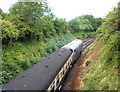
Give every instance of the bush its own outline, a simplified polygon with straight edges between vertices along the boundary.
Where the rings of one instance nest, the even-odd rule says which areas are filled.
[[[85,65],[86,63],[86,67],[87,66],[92,62],[90,61],[86,61]]]

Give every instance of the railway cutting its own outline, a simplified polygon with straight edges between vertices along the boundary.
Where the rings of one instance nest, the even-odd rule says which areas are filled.
[[[35,65],[13,79],[9,82],[3,86],[3,92],[8,92],[9,90],[13,90],[17,92],[20,90],[25,90],[29,92],[29,91],[34,90],[32,91],[39,90],[37,91],[43,90],[48,91],[52,90],[50,91],[52,92],[56,90],[60,90],[61,88],[64,90],[74,90],[75,88],[79,83],[76,83],[80,81],[78,77],[80,76],[78,76],[80,73],[81,69],[79,69],[79,64],[80,66],[82,62],[81,61],[82,57],[84,57],[88,50],[91,44],[95,39],[96,38],[92,38],[85,41],[81,41],[83,40],[76,39],[62,47],[48,56],[46,58],[39,62]]]

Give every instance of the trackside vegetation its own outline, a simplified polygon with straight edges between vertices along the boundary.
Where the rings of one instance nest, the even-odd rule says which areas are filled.
[[[119,3],[117,7],[116,7],[111,11],[109,13],[103,21],[101,26],[97,29],[97,37],[98,37],[96,41],[93,46],[89,52],[86,56],[87,59],[88,57],[90,62],[91,61],[90,65],[87,66],[83,69],[82,74],[83,72],[82,77],[84,85],[83,87],[79,88],[79,90],[115,90],[119,92],[120,90],[119,84],[119,80],[120,76],[119,77],[120,61],[120,28],[119,30],[120,22],[120,5]]]
[[[47,56],[59,48],[68,43],[76,38],[78,38],[81,36],[78,34],[73,34],[75,35],[69,34],[64,35],[63,33],[63,35],[52,37],[54,38],[48,39],[44,39],[44,41],[39,41],[31,40],[24,42],[15,42],[11,44],[13,45],[6,46],[8,45],[3,45],[3,58],[2,56],[3,64],[4,67],[3,68],[2,76],[4,80],[1,81],[4,83],[5,83],[16,76],[20,73],[31,67],[35,64],[40,61]],[[83,34],[85,33],[82,34],[87,36],[85,37],[84,35],[83,38],[86,37],[84,38],[88,37],[91,37],[91,33],[89,33],[85,34],[87,33]],[[82,40],[82,35],[81,38]],[[89,34],[90,36],[88,36]]]
[[[0,84],[2,85],[8,82],[22,72],[31,67],[38,62],[62,46],[73,40],[77,38],[79,39],[83,39],[92,37],[96,35],[96,29],[101,25],[102,19],[100,18],[95,18],[95,17],[91,15],[87,15],[79,16],[67,22],[66,20],[61,18],[57,18],[52,12],[48,5],[47,4],[44,0],[37,2],[17,2],[10,8],[9,13],[4,13],[0,8],[0,21],[2,21],[2,37],[1,35],[2,43],[2,60],[1,62],[3,66],[2,69],[2,77],[0,80]]]

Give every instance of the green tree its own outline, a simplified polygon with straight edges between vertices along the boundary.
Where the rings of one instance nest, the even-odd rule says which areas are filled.
[[[80,25],[79,23],[80,29],[81,31],[85,31],[85,32],[89,31],[93,31],[93,28],[90,21],[87,19],[80,19]]]
[[[102,19],[100,18],[96,18],[91,15],[84,15],[82,16],[76,17],[76,18],[71,20],[70,22],[69,20],[69,27],[72,31],[73,32],[77,32],[82,31],[89,32],[96,31],[97,28],[99,28],[97,27],[101,25]]]
[[[68,32],[68,28],[67,23],[65,20],[66,19],[58,18],[60,19],[57,18],[53,21],[54,25],[54,29],[55,29],[57,34],[66,33]]]
[[[74,18],[76,19],[71,19],[73,20],[69,21],[69,25],[68,23],[70,30],[72,30],[73,34],[75,32],[79,32],[80,30],[80,22],[79,18]]]
[[[10,21],[6,20],[2,20],[2,37],[3,43],[7,43],[8,41],[11,42],[14,40],[18,40],[17,39],[19,35],[19,29],[18,31],[16,25],[13,25]]]
[[[55,35],[55,31],[53,21],[51,18],[51,16],[47,15],[48,16],[43,16],[42,19],[43,20],[42,25],[43,29],[42,27],[43,37],[47,37],[47,38]],[[39,26],[39,23],[38,24]]]
[[[50,9],[48,7],[47,3],[43,1],[39,2],[17,2],[17,3],[13,5],[14,6],[10,8],[10,12],[8,20],[9,20],[15,24],[16,26],[17,24],[17,28],[19,31],[19,39],[34,38],[36,38],[37,35],[37,38],[41,38],[43,33],[42,32],[41,30],[43,29],[40,29],[44,27],[39,27],[38,29],[37,25],[38,23],[42,24],[43,20],[44,19],[40,19],[45,15],[48,15],[50,13]],[[39,36],[41,37],[38,37]]]
[[[100,18],[95,18],[94,16],[90,15],[85,15],[78,17],[81,19],[88,19],[90,21],[90,25],[93,27],[93,31],[96,31],[97,28],[99,28],[97,27],[101,25],[102,19]]]

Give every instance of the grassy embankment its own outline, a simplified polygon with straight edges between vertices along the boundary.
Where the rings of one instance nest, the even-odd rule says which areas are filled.
[[[85,65],[82,71],[82,76],[81,74],[83,86],[78,89],[81,90],[118,90],[120,91],[119,87],[118,86],[120,85],[118,81],[119,77],[119,73],[118,72],[120,68],[119,64],[120,58],[120,48],[119,50],[120,42],[120,32],[118,28],[120,20],[117,15],[120,8],[118,7],[116,8],[108,14],[101,26],[98,28],[97,33],[98,38],[93,45],[90,50],[87,54],[85,58]]]

